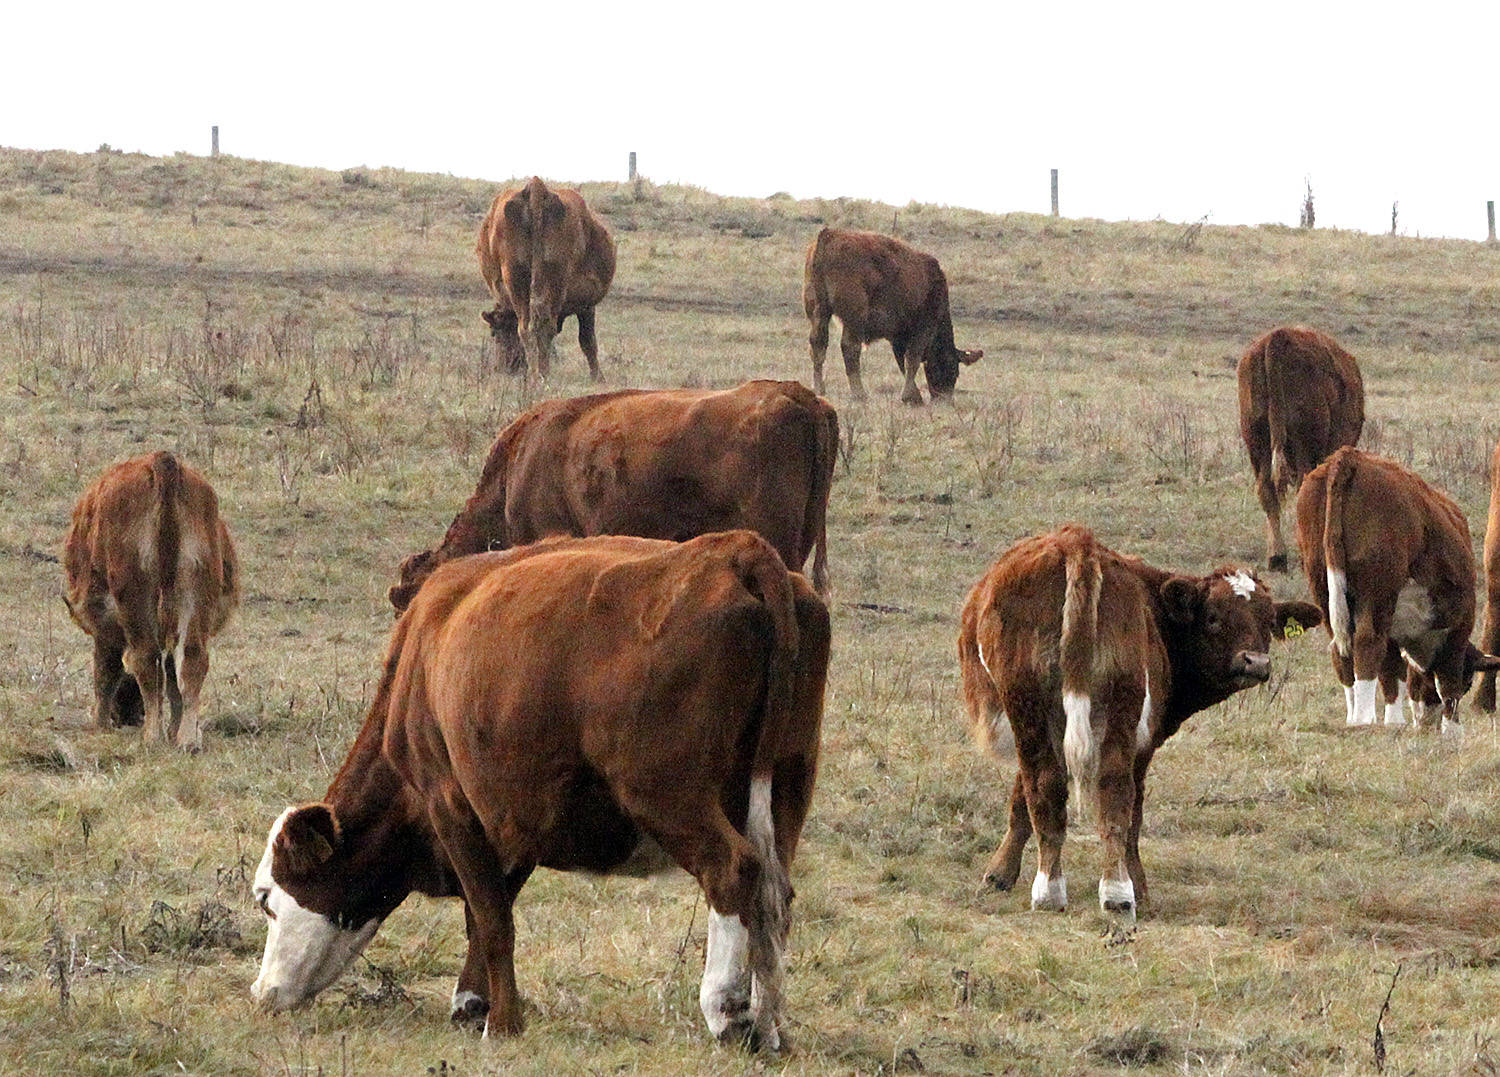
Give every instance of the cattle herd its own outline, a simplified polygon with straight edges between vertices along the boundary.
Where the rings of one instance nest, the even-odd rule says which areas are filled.
[[[403,561],[388,595],[398,614],[373,704],[349,754],[321,801],[285,810],[273,823],[252,890],[268,921],[265,954],[252,993],[272,1009],[300,1005],[336,980],[410,892],[463,898],[469,951],[453,995],[453,1014],[500,1035],[521,1031],[511,904],[535,867],[644,875],[679,865],[701,884],[711,913],[699,1005],[718,1040],[777,1049],[792,860],[813,792],[830,641],[825,520],[839,438],[835,409],[798,382],[754,381],[726,391],[619,391],[539,404],[499,432],[473,493],[437,545]],[[1458,702],[1480,673],[1479,706],[1493,710],[1500,624],[1500,483],[1493,489],[1484,557],[1489,588],[1482,651],[1473,645],[1476,572],[1467,522],[1453,501],[1399,464],[1355,448],[1363,422],[1363,385],[1355,358],[1315,330],[1280,327],[1255,340],[1238,365],[1240,425],[1267,520],[1269,567],[1285,569],[1281,497],[1296,488],[1296,543],[1315,603],[1277,601],[1255,571],[1230,565],[1196,578],[1163,570],[1109,548],[1077,524],[1016,542],[977,582],[963,606],[957,647],[963,694],[978,743],[1018,765],[1004,838],[984,874],[998,890],[1014,887],[1032,833],[1040,845],[1031,908],[1062,910],[1068,903],[1061,857],[1070,800],[1094,814],[1101,844],[1100,907],[1115,925],[1132,926],[1147,891],[1139,850],[1146,769],[1157,750],[1190,716],[1270,677],[1270,642],[1324,622],[1350,725],[1373,725],[1380,691],[1386,725],[1404,725],[1408,698],[1419,725],[1458,730]],[[114,464],[79,498],[65,542],[66,604],[94,645],[94,720],[101,728],[142,723],[145,739],[202,748],[198,703],[212,637],[227,623],[242,587],[234,547],[208,480],[166,451]],[[594,312],[615,273],[614,241],[577,193],[533,180],[496,198],[479,234],[478,261],[497,306],[484,314],[508,367],[545,376],[562,318],[574,316],[592,377],[599,378]],[[919,367],[934,398],[952,394],[960,368],[983,355],[955,347],[946,278],[936,260],[889,236],[824,228],[808,247],[804,288],[815,389],[821,394],[830,318],[839,317],[850,393],[862,401],[861,346],[888,339],[904,376],[903,401],[920,406]]]

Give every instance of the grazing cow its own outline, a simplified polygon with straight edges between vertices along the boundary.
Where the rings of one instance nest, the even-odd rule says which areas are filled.
[[[1268,566],[1273,570],[1286,570],[1286,550],[1281,527],[1282,498],[1287,489],[1297,487],[1309,472],[1341,446],[1357,444],[1364,420],[1364,397],[1361,374],[1356,360],[1325,333],[1302,327],[1280,327],[1260,336],[1240,359],[1238,367],[1239,416],[1241,433],[1252,463],[1258,498],[1267,518]]]
[[[1468,524],[1454,501],[1394,461],[1345,446],[1307,476],[1297,499],[1297,541],[1310,587],[1329,627],[1334,668],[1345,690],[1347,724],[1372,725],[1376,720],[1376,682],[1384,686],[1386,725],[1403,725],[1401,685],[1409,664],[1432,678],[1441,706],[1443,732],[1459,732],[1457,706],[1478,671],[1500,668],[1500,660],[1477,650],[1469,640],[1475,617],[1475,569]]]
[[[815,392],[824,393],[823,371],[831,316],[837,316],[842,324],[841,349],[852,394],[859,402],[868,399],[859,372],[862,345],[881,339],[889,340],[905,378],[902,401],[919,407],[924,401],[915,381],[917,369],[925,365],[927,385],[933,398],[952,395],[961,364],[971,364],[983,357],[983,350],[965,351],[955,347],[947,280],[936,259],[894,238],[879,233],[823,228],[807,250],[803,296],[805,312],[811,325],[810,340]]]
[[[217,495],[204,477],[167,451],[132,458],[107,469],[76,503],[64,548],[65,600],[72,618],[94,640],[94,721],[101,729],[143,720],[146,741],[169,740],[188,750],[200,749],[199,694],[209,666],[207,642],[224,627],[239,599],[236,551],[218,511]],[[164,721],[164,696],[170,717]]]
[[[1484,564],[1486,591],[1485,614],[1479,647],[1487,654],[1500,653],[1500,443],[1497,444],[1491,458],[1490,471],[1491,491],[1484,546]],[[1475,697],[1476,706],[1487,712],[1494,713],[1496,706],[1496,675],[1494,671],[1486,671],[1481,674]]]
[[[520,545],[551,535],[623,534],[679,541],[713,531],[744,527],[758,532],[776,548],[790,568],[799,571],[814,549],[813,584],[827,595],[826,509],[838,445],[837,416],[833,408],[797,382],[752,381],[730,390],[621,391],[542,403],[520,416],[497,435],[475,491],[436,548],[406,557],[387,596],[400,613],[432,569],[452,557]]]
[[[483,314],[499,344],[506,367],[513,373],[525,364],[533,374],[548,376],[555,338],[565,317],[576,316],[579,344],[586,357],[592,380],[600,380],[594,308],[606,295],[615,270],[615,244],[602,222],[589,210],[578,190],[549,187],[535,176],[523,186],[497,195],[480,229],[477,248],[482,274],[496,302],[495,310]]]
[[[1154,754],[1188,717],[1270,677],[1269,643],[1284,636],[1288,623],[1318,624],[1318,610],[1305,602],[1275,602],[1265,586],[1245,568],[1223,568],[1201,579],[1174,575],[1103,547],[1086,528],[1070,525],[1021,541],[1001,556],[967,596],[958,643],[964,695],[977,741],[1001,758],[1013,741],[1019,768],[1012,791],[1006,835],[986,868],[985,879],[999,890],[1009,890],[1018,878],[1024,849],[1035,827],[1040,844],[1039,869],[1032,887],[1032,909],[1065,909],[1067,899],[1061,861],[1070,777],[1075,801],[1092,794],[1104,858],[1099,900],[1107,916],[1128,927],[1148,892],[1138,850],[1146,771]]]
[[[487,1011],[486,1033],[517,1034],[523,1019],[514,976],[512,903],[534,867],[643,875],[678,864],[700,882],[709,904],[708,950],[699,1006],[716,1037],[776,1049],[791,864],[811,796],[817,763],[830,631],[826,606],[762,538],[741,529],[678,543],[632,538],[559,539],[449,562],[432,575],[394,629],[380,686],[364,727],[322,802],[285,811],[273,825],[252,887],[269,920],[265,955],[252,994],[274,1009],[298,1006],[339,977],[410,891],[465,897],[470,953],[454,999],[456,1013]]]

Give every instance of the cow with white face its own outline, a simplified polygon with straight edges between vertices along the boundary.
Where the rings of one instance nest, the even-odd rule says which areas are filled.
[[[1277,602],[1251,571],[1230,567],[1199,578],[1171,574],[1104,547],[1084,528],[1072,525],[1021,541],[1000,557],[972,590],[963,609],[958,646],[965,697],[977,741],[1001,757],[1013,746],[1018,764],[1005,837],[986,868],[985,880],[999,890],[1010,890],[1018,879],[1024,850],[1035,829],[1039,842],[1039,866],[1031,891],[1032,909],[1063,910],[1069,901],[1061,863],[1070,780],[1075,801],[1093,799],[1103,856],[1098,900],[1106,916],[1122,926],[1132,925],[1147,895],[1139,852],[1145,773],[1156,751],[1194,714],[1271,677],[1271,639],[1282,639],[1292,620],[1305,627],[1319,623],[1318,609],[1303,602]]]
[[[470,951],[454,995],[454,1018],[484,1017],[486,1033],[518,1034],[523,1024],[513,965],[513,900],[535,867],[637,876],[679,865],[702,885],[710,912],[708,952],[699,1006],[718,1040],[777,1049],[790,866],[809,803],[817,764],[829,635],[827,608],[802,576],[788,572],[774,548],[752,532],[731,530],[679,543],[634,538],[554,539],[517,549],[454,559],[433,572],[395,627],[377,697],[348,758],[321,803],[288,809],[275,821],[254,881],[255,898],[269,919],[265,955],[252,994],[275,1009],[300,1006],[338,978],[410,892],[464,897]]]

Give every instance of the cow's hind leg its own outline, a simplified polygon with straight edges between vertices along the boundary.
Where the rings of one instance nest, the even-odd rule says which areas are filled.
[[[1365,602],[1356,612],[1352,646],[1353,683],[1350,698],[1350,724],[1370,726],[1375,724],[1378,682],[1387,658],[1392,609],[1378,607],[1373,603]]]
[[[1400,727],[1406,725],[1405,705],[1408,699],[1407,664],[1398,647],[1392,642],[1387,649],[1386,659],[1378,678],[1382,696],[1385,702],[1384,723],[1387,727]]]
[[[177,671],[177,682],[180,687],[182,719],[176,734],[176,745],[191,752],[202,748],[202,736],[200,712],[200,695],[209,667],[209,659],[206,647],[200,642],[195,641],[182,649],[182,668]]]
[[[1143,685],[1122,679],[1110,685],[1094,700],[1105,716],[1097,776],[1098,831],[1101,844],[1102,868],[1099,895],[1101,909],[1118,927],[1131,928],[1136,920],[1136,899],[1130,861],[1130,845],[1133,832],[1138,835],[1135,825],[1137,803],[1134,770],[1137,730],[1145,695]]]
[[[840,342],[841,351],[851,392],[856,401],[863,402],[869,399],[862,383],[860,360],[862,344],[857,335],[847,323],[843,326]]]
[[[813,390],[821,396],[825,393],[823,371],[829,339],[829,332],[831,313],[825,309],[816,309],[808,314],[810,320],[809,343],[813,374]]]
[[[93,679],[95,697],[94,712],[94,724],[101,729],[107,729],[125,723],[119,706],[122,682],[128,679],[123,663],[123,646],[117,641],[102,634],[94,636]]]
[[[1013,888],[1019,876],[1024,850],[1032,835],[1032,826],[1021,773],[1018,772],[1013,785],[1009,805],[1009,819],[1003,840],[992,856],[983,876],[985,882],[999,891],[1008,891]]]
[[[1269,569],[1276,571],[1285,571],[1287,567],[1287,551],[1282,530],[1282,506],[1278,488],[1269,468],[1263,468],[1256,475],[1256,494],[1267,520],[1267,561]]]
[[[1067,904],[1066,885],[1061,862],[1067,819],[1068,775],[1059,750],[1052,737],[1052,727],[1061,728],[1064,721],[1060,700],[1051,698],[1036,685],[1013,687],[1005,696],[1005,710],[1012,718],[1022,786],[1031,824],[1038,841],[1038,870],[1031,889],[1031,909],[1063,911]]]
[[[132,640],[123,653],[123,665],[136,681],[141,695],[143,711],[143,740],[149,743],[167,740],[167,716],[164,712],[163,673],[161,655],[154,645]]]
[[[589,367],[591,381],[597,382],[603,379],[598,360],[598,347],[595,332],[595,311],[593,307],[586,307],[577,313],[578,333],[578,342],[584,354]]]

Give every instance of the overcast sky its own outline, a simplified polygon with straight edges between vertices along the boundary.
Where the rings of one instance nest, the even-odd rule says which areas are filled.
[[[210,125],[219,124],[225,154],[335,168],[384,165],[494,179],[533,173],[564,180],[623,179],[630,150],[653,181],[690,183],[725,194],[869,197],[899,204],[914,200],[1002,211],[1048,211],[1048,169],[1059,168],[1064,216],[1295,225],[1305,179],[1311,180],[1319,225],[1385,232],[1396,200],[1402,233],[1485,238],[1485,200],[1500,197],[1495,61],[1500,5],[1433,2],[1395,6],[1279,2],[957,4],[944,0],[848,4],[759,0],[752,4],[622,2],[358,4],[267,1],[253,4],[83,2],[10,6],[0,72],[0,144],[32,148],[207,153]]]

